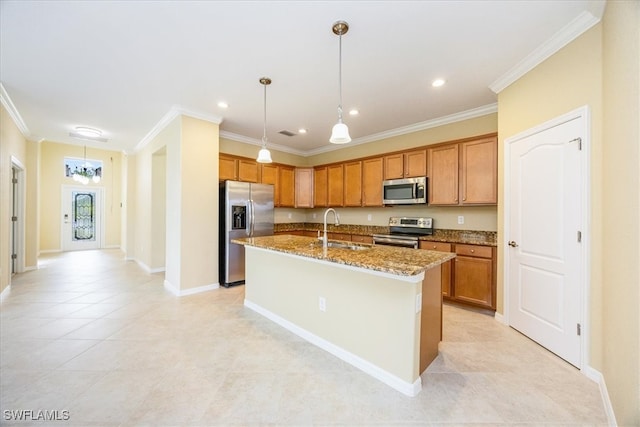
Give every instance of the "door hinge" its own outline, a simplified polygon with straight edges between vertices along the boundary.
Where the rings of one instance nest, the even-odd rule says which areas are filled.
[[[17,184],[18,183],[18,179],[16,178],[12,178],[12,182],[13,184]]]
[[[17,260],[17,254],[12,254],[11,257],[11,259],[15,260],[16,258]]]
[[[580,243],[582,239],[582,235],[581,231],[577,231],[577,242]]]
[[[578,137],[579,138],[575,138],[569,141],[569,143],[575,142],[579,142],[578,143],[579,150],[582,150],[582,138]]]
[[[577,335],[580,336],[581,334],[581,324],[578,323],[577,326]]]
[[[11,219],[12,222],[17,222],[18,218],[17,216],[12,216]]]

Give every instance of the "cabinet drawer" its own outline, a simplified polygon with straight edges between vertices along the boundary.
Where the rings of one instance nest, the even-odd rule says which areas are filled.
[[[492,256],[492,248],[487,246],[466,245],[462,244],[455,244],[455,253],[459,255],[470,256],[474,257],[491,258]]]
[[[436,251],[447,252],[452,252],[451,243],[437,242],[425,241],[421,241],[419,245],[420,249],[432,250]]]

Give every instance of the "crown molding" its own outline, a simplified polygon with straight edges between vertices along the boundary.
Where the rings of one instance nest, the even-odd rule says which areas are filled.
[[[262,146],[262,141],[257,139],[226,131],[220,131],[220,136],[233,141],[249,144],[251,145]],[[308,156],[307,152],[282,145],[277,144],[269,143],[268,148],[279,151],[301,156]]]
[[[584,11],[579,15],[546,41],[489,86],[492,91],[497,94],[513,83],[578,37],[599,22],[602,19],[587,11]]]
[[[25,138],[29,139],[30,135],[30,131],[29,130],[17,109],[13,103],[4,86],[0,81],[0,102],[8,112],[10,116],[13,120],[19,130]]]
[[[178,116],[187,116],[220,125],[223,121],[222,117],[208,114],[188,109],[179,105],[173,105],[170,109],[160,120],[140,141],[134,148],[133,153],[138,152],[151,142],[156,136]]]
[[[337,150],[350,146],[359,145],[393,137],[399,136],[424,130],[457,122],[483,116],[494,113],[498,111],[497,103],[487,105],[438,118],[374,134],[364,137],[354,139],[351,143],[338,145],[332,144],[305,152],[304,156],[311,156]]]

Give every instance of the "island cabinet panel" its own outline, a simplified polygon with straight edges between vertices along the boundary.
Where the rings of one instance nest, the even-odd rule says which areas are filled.
[[[362,206],[362,161],[356,161],[354,162],[348,162],[344,164],[344,207],[358,207]]]
[[[368,159],[362,161],[362,206],[383,206],[382,187],[382,182],[384,178],[383,157]]]
[[[295,207],[295,168],[287,166],[281,165],[278,168],[279,205],[281,207]]]
[[[366,235],[360,235],[352,234],[351,237],[351,241],[361,243],[365,243],[372,244],[373,240],[372,236]]]
[[[238,166],[238,161],[236,158],[225,156],[221,154],[219,157],[219,180],[238,180],[237,170]]]
[[[425,149],[421,149],[419,150],[414,150],[403,153],[398,153],[384,156],[384,179],[394,179],[426,176],[427,172],[427,153]]]
[[[347,233],[332,232],[328,232],[328,234],[327,238],[333,240],[352,241],[351,234]]]
[[[314,203],[315,207],[328,207],[328,175],[327,173],[328,171],[326,166],[314,168]]]
[[[260,169],[259,165],[256,161],[245,159],[238,159],[238,180],[248,182],[256,183],[260,182]]]
[[[329,206],[340,207],[344,205],[344,169],[343,164],[338,164],[336,165],[329,165],[327,168],[328,183],[327,188],[327,202]]]
[[[497,137],[492,137],[469,142],[461,143],[461,164],[460,179],[462,204],[497,204]]]
[[[481,307],[495,310],[496,306],[496,286],[495,269],[496,267],[495,248],[486,246],[467,245],[455,244],[455,250],[457,257],[453,260],[454,268],[453,275],[452,298],[453,300],[472,304]]]
[[[459,169],[458,163],[459,157],[459,144],[449,144],[428,149],[428,197],[430,205],[459,205],[459,187],[458,183]]]
[[[451,294],[451,288],[452,276],[451,261],[448,261],[442,264],[441,286],[442,290],[442,295],[448,298]],[[420,249],[432,250],[442,252],[453,252],[451,243],[438,242],[424,241],[420,241],[419,246]]]
[[[309,208],[313,207],[314,195],[313,189],[314,175],[314,168],[295,168],[295,208]]]

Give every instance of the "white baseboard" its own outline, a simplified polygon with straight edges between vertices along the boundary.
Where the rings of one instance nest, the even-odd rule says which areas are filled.
[[[40,250],[39,252],[39,256],[40,254],[57,253],[61,253],[62,251],[62,249],[51,249],[49,250]]]
[[[584,375],[595,382],[598,383],[606,415],[607,415],[608,425],[613,427],[617,426],[617,424],[611,401],[609,396],[604,377],[601,372],[589,366],[586,366],[583,371]]]
[[[157,268],[149,269],[149,273],[151,274],[165,272],[166,270],[166,268],[164,267],[159,267]]]
[[[164,287],[170,292],[174,295],[180,297],[199,293],[217,289],[219,288],[219,284],[217,283],[214,284],[201,286],[184,290],[179,289],[168,281],[166,279],[164,282]]]
[[[422,387],[421,376],[413,383],[409,383],[371,363],[302,328],[266,309],[246,299],[245,298],[244,303],[246,307],[260,314],[309,342],[326,351],[388,385],[407,396],[414,397],[421,391]]]
[[[24,270],[25,272],[29,271],[33,271],[38,269],[38,267],[36,266],[27,266],[29,267],[25,267]]]
[[[5,299],[9,296],[11,289],[11,285],[9,284],[0,294],[0,303],[4,302]]]
[[[107,245],[102,248],[104,249],[119,249],[121,248],[120,245]]]
[[[503,315],[504,314],[498,313],[496,310],[494,317],[495,320],[504,325],[507,325],[506,321]]]

